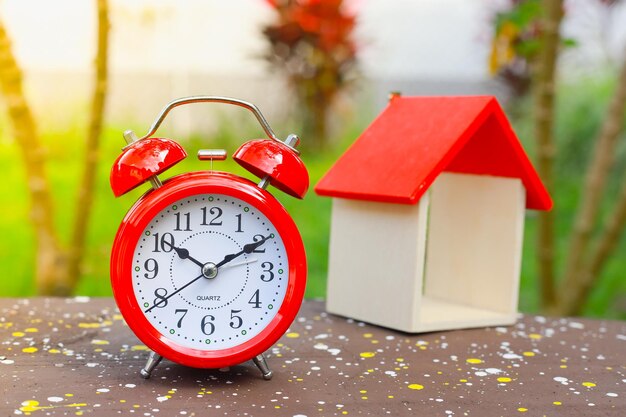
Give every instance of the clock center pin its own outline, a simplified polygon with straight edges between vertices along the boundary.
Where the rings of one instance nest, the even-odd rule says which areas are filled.
[[[212,279],[216,277],[218,273],[218,270],[217,265],[211,262],[207,262],[209,263],[204,264],[202,268],[202,273],[204,277],[208,279]]]

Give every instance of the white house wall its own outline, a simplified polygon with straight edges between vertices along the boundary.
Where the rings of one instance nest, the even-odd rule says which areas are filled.
[[[442,173],[431,187],[428,239],[426,253],[426,266],[424,296],[448,302],[514,316],[517,308],[525,207],[525,190],[519,179],[474,175]]]
[[[407,331],[412,331],[418,318],[416,314],[420,298],[424,256],[426,213],[428,205],[427,197],[416,205],[405,205],[349,200],[334,198],[332,211],[327,299],[327,308],[329,312],[355,318],[359,320]]]

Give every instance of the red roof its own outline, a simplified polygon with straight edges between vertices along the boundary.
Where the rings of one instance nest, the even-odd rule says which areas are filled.
[[[448,97],[403,97],[397,96],[392,98],[388,106],[339,159],[318,183],[314,190],[320,195],[353,199],[408,204],[415,204],[442,171],[514,178],[521,179],[527,192],[526,204],[529,209],[549,210],[554,204],[528,158],[496,99],[490,96]]]

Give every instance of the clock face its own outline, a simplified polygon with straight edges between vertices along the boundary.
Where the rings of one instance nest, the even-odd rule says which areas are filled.
[[[149,323],[161,334],[179,345],[198,350],[216,350],[232,348],[248,341],[260,333],[275,317],[285,297],[289,271],[288,259],[284,243],[276,228],[258,208],[237,198],[221,194],[197,194],[175,201],[157,213],[143,230],[135,248],[132,260],[132,287],[138,304]]]

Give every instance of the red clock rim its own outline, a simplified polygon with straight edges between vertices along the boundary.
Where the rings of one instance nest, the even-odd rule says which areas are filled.
[[[244,362],[268,350],[287,330],[297,315],[303,298],[306,280],[306,257],[303,243],[296,225],[282,205],[269,193],[250,181],[229,173],[200,171],[182,174],[165,181],[162,187],[144,194],[130,209],[119,227],[113,244],[110,268],[113,293],[120,312],[135,335],[148,347],[163,357],[186,366],[201,368],[220,368]],[[244,201],[263,213],[274,226],[281,237],[285,246],[289,267],[289,275],[285,297],[275,316],[260,333],[242,344],[231,348],[208,351],[182,346],[161,333],[148,321],[135,297],[132,285],[132,261],[135,248],[145,227],[162,209],[179,200],[197,194],[224,194]]]

